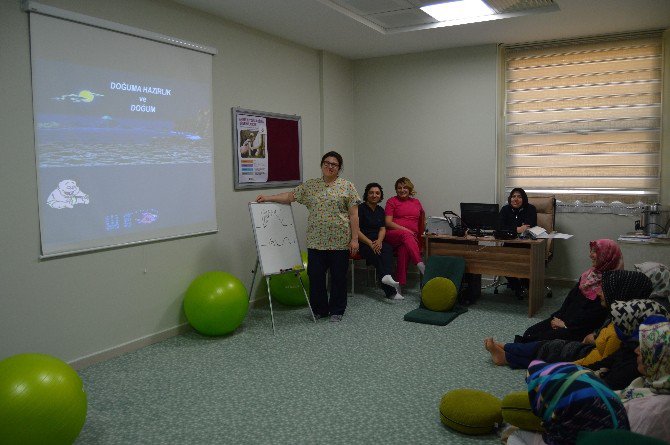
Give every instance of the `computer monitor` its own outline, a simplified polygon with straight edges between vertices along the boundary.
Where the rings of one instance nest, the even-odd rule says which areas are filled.
[[[499,208],[499,204],[473,203],[460,203],[461,219],[468,230],[488,230],[492,231],[498,229]]]

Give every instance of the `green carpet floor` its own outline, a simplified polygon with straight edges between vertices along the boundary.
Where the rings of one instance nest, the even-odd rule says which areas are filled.
[[[419,294],[408,290],[406,301],[387,303],[379,290],[359,284],[342,322],[312,321],[306,308],[288,308],[275,304],[276,337],[272,332],[269,308],[251,308],[244,325],[228,337],[206,338],[193,331],[79,371],[88,394],[88,417],[76,444],[463,444],[500,443],[495,435],[472,437],[453,432],[440,424],[438,406],[444,392],[463,387],[483,389],[499,397],[524,388],[525,371],[493,366],[482,342],[487,335],[504,341],[548,315],[560,305],[568,289],[554,288],[554,296],[532,320],[527,317],[527,301],[518,301],[510,292],[494,295],[487,291],[469,311],[443,327],[405,322],[402,315],[418,306]]]

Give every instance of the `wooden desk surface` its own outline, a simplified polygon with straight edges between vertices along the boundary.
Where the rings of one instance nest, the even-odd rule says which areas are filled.
[[[543,305],[544,293],[545,239],[534,240],[530,239],[497,240],[492,237],[457,237],[449,235],[434,235],[426,234],[426,256],[437,255],[459,256],[465,259],[466,264],[465,272],[478,275],[509,276],[529,279],[529,318]]]

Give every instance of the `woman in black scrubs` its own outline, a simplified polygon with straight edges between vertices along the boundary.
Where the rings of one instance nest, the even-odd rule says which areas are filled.
[[[395,300],[401,300],[405,298],[399,293],[399,283],[392,278],[391,274],[393,262],[393,248],[383,240],[386,233],[384,208],[379,204],[383,198],[383,188],[377,183],[371,183],[366,186],[364,194],[364,203],[358,206],[359,226],[359,254],[365,259],[367,264],[373,264],[380,279],[380,285],[388,299]]]

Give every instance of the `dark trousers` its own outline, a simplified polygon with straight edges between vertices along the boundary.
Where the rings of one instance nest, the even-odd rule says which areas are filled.
[[[307,271],[310,283],[310,303],[313,313],[321,316],[334,315],[343,315],[347,305],[347,275],[349,258],[349,254],[348,250],[324,250],[308,249],[308,266]],[[326,282],[326,276],[328,271],[330,271],[330,299],[328,296]]]
[[[359,242],[359,254],[365,259],[367,264],[371,264],[375,267],[380,286],[387,297],[394,296],[396,292],[394,287],[381,283],[381,278],[386,275],[391,275],[393,260],[393,248],[388,244],[383,242],[381,252],[378,256],[368,245]]]
[[[536,341],[535,342],[523,343],[508,343],[504,345],[505,357],[511,369],[526,369],[531,362],[537,358],[537,354],[542,342]]]

